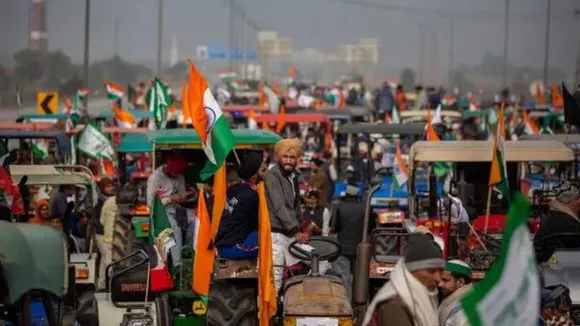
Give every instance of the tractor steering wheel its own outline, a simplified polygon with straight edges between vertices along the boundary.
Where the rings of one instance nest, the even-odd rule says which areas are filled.
[[[324,261],[322,260],[331,262],[337,259],[341,251],[341,247],[339,243],[333,238],[321,236],[313,236],[309,238],[307,244],[315,248],[310,252],[298,246],[299,243],[295,240],[291,242],[288,248],[291,255],[303,261],[311,261],[314,255],[317,255],[319,260]]]

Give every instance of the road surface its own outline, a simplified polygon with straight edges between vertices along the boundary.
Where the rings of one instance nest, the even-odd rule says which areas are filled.
[[[37,113],[36,107],[28,106],[18,109],[14,108],[0,109],[0,121],[5,122],[11,122],[17,119],[18,115],[25,114],[32,114]],[[88,107],[89,114],[96,114],[105,109],[112,109],[112,101],[105,98],[102,99],[97,99],[89,100]],[[62,113],[62,106],[60,109]]]

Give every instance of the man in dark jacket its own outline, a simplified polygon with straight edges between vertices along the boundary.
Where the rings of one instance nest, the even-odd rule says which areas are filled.
[[[274,272],[274,282],[278,293],[282,284],[284,266],[292,266],[300,261],[289,254],[288,245],[295,240],[302,244],[308,242],[308,234],[300,232],[300,224],[297,210],[299,202],[299,193],[297,193],[298,186],[295,171],[298,160],[302,153],[302,143],[298,138],[280,140],[275,147],[275,154],[278,160],[277,164],[270,168],[265,175],[265,183],[266,197],[269,213],[271,225]]]
[[[238,259],[253,258],[257,257],[258,251],[258,209],[259,205],[258,196],[256,189],[257,184],[262,180],[266,170],[266,166],[261,154],[255,152],[251,152],[243,158],[242,163],[238,170],[238,174],[241,180],[228,188],[227,193],[227,201],[215,240],[215,244],[221,258],[230,259]]]
[[[554,188],[556,195],[555,199],[550,204],[550,209],[548,214],[542,219],[540,227],[534,238],[534,245],[536,256],[538,263],[544,262],[548,261],[556,249],[561,248],[580,248],[580,220],[579,216],[580,208],[580,185],[575,181],[566,181]],[[575,233],[575,235],[567,235],[553,236],[560,233]]]
[[[334,223],[332,232],[337,234],[338,241],[341,246],[341,254],[333,264],[333,268],[340,273],[347,290],[347,294],[351,297],[352,287],[352,282],[351,278],[356,259],[356,253],[357,247],[362,239],[363,225],[365,209],[365,205],[358,195],[360,189],[352,185],[347,185],[345,192],[345,196],[341,198],[336,209],[336,213],[334,217]]]

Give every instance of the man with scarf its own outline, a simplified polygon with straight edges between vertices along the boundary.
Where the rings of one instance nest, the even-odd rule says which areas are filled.
[[[300,230],[301,227],[297,210],[299,203],[299,197],[298,181],[296,173],[296,165],[302,153],[302,143],[298,138],[280,140],[275,147],[275,154],[278,160],[277,164],[270,168],[265,175],[265,183],[266,197],[271,225],[274,272],[274,281],[277,293],[278,293],[282,284],[282,279],[285,266],[291,266],[296,264],[300,261],[294,257],[289,253],[288,246],[292,241],[296,240],[300,243],[306,243],[308,240],[308,235]]]
[[[580,233],[580,219],[578,215],[580,211],[580,185],[575,181],[566,181],[554,188],[556,195],[550,204],[550,209],[547,214],[542,220],[539,228],[533,240],[536,256],[538,263],[544,262],[548,261],[556,249],[561,248],[580,248],[580,237],[576,236],[569,236],[565,235],[554,237],[555,234],[564,233]]]
[[[442,258],[442,252],[429,235],[421,233],[413,233],[408,236],[404,256],[398,261],[390,275],[390,280],[380,289],[371,302],[364,317],[363,326],[438,326],[437,302],[437,289],[445,262]]]
[[[470,326],[462,311],[460,301],[473,287],[471,276],[471,269],[469,265],[463,261],[459,260],[448,260],[445,265],[445,270],[441,276],[440,288],[446,297],[441,303],[439,310],[439,326]]]
[[[258,215],[259,201],[256,187],[258,183],[262,181],[266,168],[266,162],[262,159],[262,155],[257,152],[252,151],[243,158],[237,173],[241,180],[228,188],[227,193],[227,201],[215,240],[215,246],[217,247],[220,257],[226,259],[238,259],[255,258],[258,254]]]
[[[187,244],[193,245],[193,241],[195,230],[195,218],[192,211],[188,210],[186,216],[181,216],[177,213],[184,210],[181,204],[187,203],[194,195],[194,193],[186,190],[185,180],[183,174],[186,170],[188,165],[187,161],[182,155],[172,154],[167,160],[165,164],[156,169],[149,178],[147,184],[147,202],[151,208],[155,194],[159,195],[162,203],[164,205],[167,216],[172,228],[176,244],[171,249],[172,260],[175,267],[180,265],[181,253],[183,239],[182,228],[186,231],[185,240]]]
[[[539,326],[570,326],[574,325],[570,317],[570,313],[572,302],[569,289],[564,284],[556,284],[554,285],[546,286],[541,289],[540,300],[541,303]]]

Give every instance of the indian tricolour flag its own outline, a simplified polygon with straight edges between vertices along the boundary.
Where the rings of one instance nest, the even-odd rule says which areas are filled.
[[[207,157],[207,161],[202,169],[199,176],[204,180],[208,178],[216,172],[222,165],[235,144],[235,139],[227,121],[218,103],[215,99],[206,81],[198,72],[194,64],[190,61],[188,93],[189,106],[194,128],[198,134],[202,141],[202,147]]]
[[[507,176],[507,171],[505,155],[505,121],[504,108],[502,104],[498,113],[498,120],[496,137],[493,149],[491,168],[489,180],[489,186],[494,187],[505,197],[509,199],[509,188]]]
[[[32,150],[34,157],[35,157],[41,160],[40,161],[44,162],[48,162],[49,160],[49,147],[48,140],[46,139],[33,139],[32,142]]]
[[[107,93],[108,99],[114,100],[118,100],[122,98],[124,95],[124,89],[120,86],[114,83],[108,82],[106,82],[105,85]]]
[[[408,170],[406,166],[400,150],[400,146],[397,142],[394,164],[393,173],[394,179],[393,177],[394,187],[397,189],[403,186],[408,180]]]
[[[530,204],[522,194],[517,193],[511,203],[505,225],[500,253],[496,262],[478,285],[464,296],[460,303],[470,326],[534,326],[538,325],[538,311],[540,311],[540,292],[541,287],[536,260],[528,226],[528,219],[531,213]]]
[[[236,78],[237,76],[238,75],[234,72],[222,72],[218,74],[218,76],[222,82],[227,82],[231,80]]]
[[[136,119],[135,118],[131,113],[126,110],[125,110],[120,107],[119,106],[117,102],[116,101],[113,105],[113,110],[115,117],[118,126],[124,128],[135,128],[137,123]]]
[[[535,135],[540,134],[540,129],[536,124],[529,116],[526,110],[522,110],[522,119],[524,123],[525,127],[525,133],[529,135]]]
[[[89,89],[87,88],[79,88],[77,91],[77,97],[81,99],[85,99],[89,94]]]

